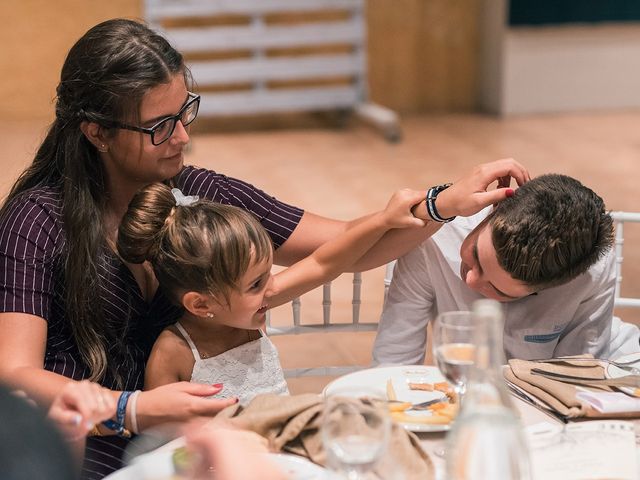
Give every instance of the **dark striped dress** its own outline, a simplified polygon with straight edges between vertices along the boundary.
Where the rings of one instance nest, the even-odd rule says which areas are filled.
[[[89,373],[81,359],[65,317],[65,291],[62,254],[66,242],[59,191],[44,187],[28,191],[13,200],[7,214],[0,222],[0,312],[18,312],[36,315],[48,321],[46,350],[44,362],[44,369],[78,380],[89,377]],[[101,289],[99,295],[104,308],[105,321],[117,332],[122,332],[123,344],[108,351],[110,361],[117,362],[127,390],[141,389],[143,385],[145,363],[153,343],[162,329],[179,318],[181,311],[158,289],[150,304],[145,301],[130,270],[112,252],[105,252],[100,271]],[[221,203],[238,206],[253,213],[269,233],[276,248],[284,243],[300,221],[303,211],[279,201],[247,183],[204,169],[187,167],[173,180],[185,195],[199,195]],[[88,438],[83,479],[99,479],[119,468],[123,451],[127,441],[116,436]],[[105,378],[102,384],[115,390],[114,378]]]

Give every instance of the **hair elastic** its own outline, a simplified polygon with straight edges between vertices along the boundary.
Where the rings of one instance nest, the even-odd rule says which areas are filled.
[[[130,401],[130,411],[131,429],[132,433],[138,434],[139,432],[137,420],[137,401],[140,394],[142,390],[135,390],[131,396]]]

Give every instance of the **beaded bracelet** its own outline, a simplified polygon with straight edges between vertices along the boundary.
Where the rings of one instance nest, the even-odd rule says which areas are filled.
[[[125,428],[125,420],[126,408],[129,397],[135,392],[129,391],[123,391],[118,399],[116,415],[116,421],[110,420],[106,420],[102,422],[103,425],[111,430],[115,431],[117,435],[126,438],[131,438],[132,434],[129,430]]]
[[[455,216],[445,218],[441,217],[436,208],[435,201],[439,193],[446,189],[452,185],[452,183],[447,183],[447,184],[436,186],[431,187],[427,192],[426,199],[426,206],[427,212],[431,218],[433,220],[440,223],[447,223],[451,221],[457,217]]]

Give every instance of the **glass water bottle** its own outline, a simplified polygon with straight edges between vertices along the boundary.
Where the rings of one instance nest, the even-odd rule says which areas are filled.
[[[460,412],[447,439],[446,456],[447,480],[489,479],[494,480],[531,480],[531,476],[528,452],[521,423],[512,403],[504,381],[502,370],[505,363],[502,339],[504,320],[501,304],[496,301],[487,299],[475,301],[472,308],[473,313],[475,353],[474,365],[468,382],[466,395]]]

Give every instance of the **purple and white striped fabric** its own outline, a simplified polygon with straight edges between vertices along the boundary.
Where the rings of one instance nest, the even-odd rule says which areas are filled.
[[[52,188],[42,187],[23,193],[13,200],[7,214],[0,222],[0,312],[17,312],[35,315],[48,321],[47,341],[44,364],[44,369],[78,380],[89,376],[73,340],[70,327],[66,320],[64,303],[65,293],[63,256],[66,240],[62,216],[60,193]],[[157,336],[164,327],[175,322],[181,314],[181,309],[170,302],[159,288],[150,304],[145,301],[131,272],[111,251],[104,252],[99,274],[101,286],[98,294],[104,309],[104,318],[116,333],[122,332],[123,343],[112,347],[107,355],[119,364],[119,372],[125,376],[125,390],[142,389],[146,359]],[[220,203],[238,206],[253,213],[269,233],[276,249],[284,243],[296,227],[304,211],[279,201],[247,183],[204,169],[186,167],[174,180],[176,185],[186,195],[199,195]],[[88,441],[82,479],[99,479],[121,467],[121,455],[128,441],[117,437],[90,437]],[[106,387],[115,388],[114,379],[107,376],[102,383]]]

